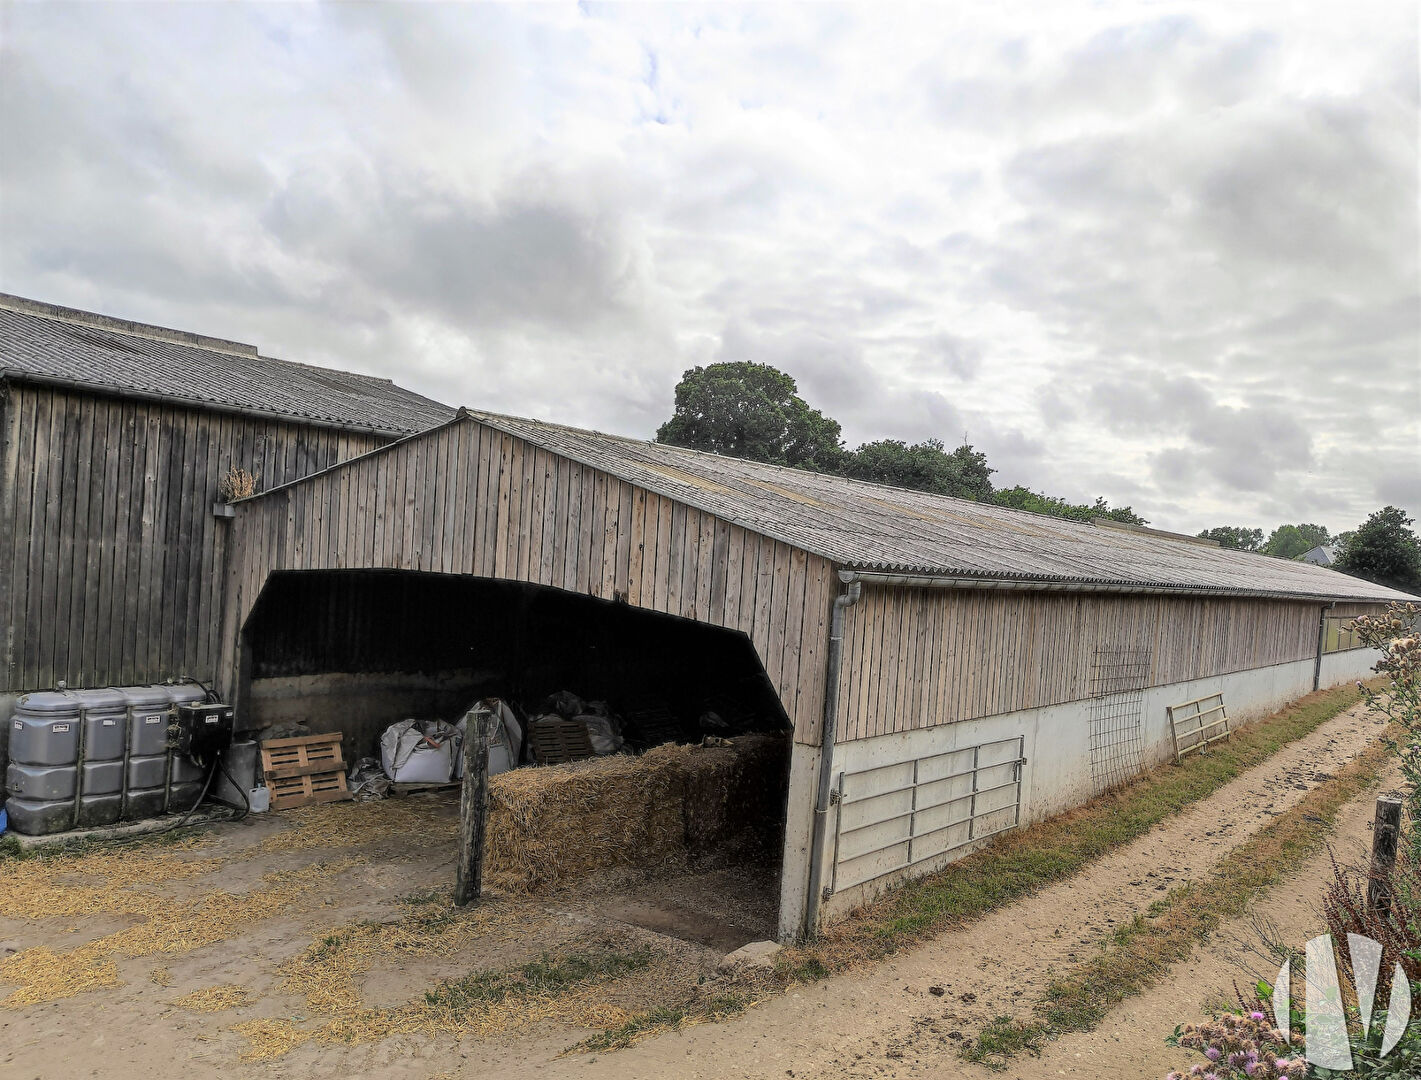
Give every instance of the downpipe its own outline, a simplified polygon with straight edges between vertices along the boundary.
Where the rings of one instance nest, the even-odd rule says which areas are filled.
[[[1320,611],[1318,641],[1315,662],[1313,684],[1313,692],[1320,690],[1320,673],[1326,638],[1326,625],[1328,612],[1336,607],[1336,600],[1322,606]]]
[[[862,598],[862,583],[852,571],[840,571],[839,576],[847,587],[835,598],[832,615],[826,676],[826,687],[817,791],[811,841],[807,899],[804,930],[807,937],[817,934],[822,894],[822,868],[828,817],[831,806],[833,760],[843,643],[844,611]]]

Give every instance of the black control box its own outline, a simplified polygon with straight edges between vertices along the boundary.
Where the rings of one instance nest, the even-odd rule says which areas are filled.
[[[179,705],[177,709],[177,735],[175,749],[179,755],[192,758],[200,764],[209,765],[231,745],[234,732],[234,711],[231,705],[202,703]]]

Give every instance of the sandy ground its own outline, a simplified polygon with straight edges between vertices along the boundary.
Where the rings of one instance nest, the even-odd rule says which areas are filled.
[[[232,1026],[258,1017],[309,1025],[322,1017],[280,981],[279,965],[317,941],[325,928],[398,914],[398,896],[452,875],[447,840],[421,847],[402,834],[339,852],[326,846],[233,862],[220,878],[222,888],[260,887],[263,872],[355,852],[361,861],[339,871],[340,889],[325,888],[222,941],[170,957],[148,955],[118,960],[119,985],[60,1000],[0,1009],[0,1074],[18,1077],[145,1077],[159,1061],[190,1076],[391,1077],[788,1077],[1028,1076],[1155,1077],[1182,1060],[1162,1046],[1164,1036],[1247,975],[1235,962],[1252,929],[1231,926],[1152,994],[1122,1005],[1096,1032],[1052,1043],[1042,1059],[1025,1058],[1002,1074],[967,1066],[956,1055],[959,1040],[1002,1012],[1022,1014],[1055,970],[1088,956],[1104,937],[1183,879],[1200,875],[1273,816],[1286,810],[1374,740],[1381,726],[1355,708],[1329,722],[1209,799],[1096,863],[1086,872],[889,962],[766,1000],[737,1020],[660,1035],[618,1054],[559,1056],[590,1030],[569,1017],[547,1019],[486,1039],[401,1034],[355,1045],[306,1043],[269,1062],[240,1062],[248,1043]],[[615,1017],[654,1003],[663,977],[712,972],[720,954],[768,926],[770,894],[730,867],[594,897],[563,898],[499,924],[504,931],[456,950],[375,965],[358,987],[367,1005],[406,1001],[439,980],[610,931],[620,946],[656,949],[656,972],[621,980],[593,1014]],[[132,923],[132,917],[95,913],[82,918],[0,920],[0,957],[39,945],[70,948]],[[1266,912],[1289,941],[1302,942],[1320,926],[1313,907],[1327,868],[1326,856],[1312,862],[1267,900]],[[227,983],[247,987],[251,1003],[216,1013],[195,1013],[172,1003],[188,991]],[[1340,852],[1366,844],[1371,795],[1348,806],[1336,835]],[[279,823],[225,830],[216,845],[259,847]],[[216,878],[172,884],[197,895]],[[167,987],[153,984],[154,967],[166,968]]]

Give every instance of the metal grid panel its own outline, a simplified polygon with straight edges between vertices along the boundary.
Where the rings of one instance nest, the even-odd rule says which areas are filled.
[[[1022,771],[1025,761],[1022,735],[911,760],[839,774],[833,800],[837,805],[831,877],[824,890],[825,898],[842,889],[869,882],[949,853],[1019,825]]]
[[[1096,652],[1092,670],[1091,693],[1090,745],[1092,776],[1096,792],[1104,791],[1126,782],[1143,769],[1143,736],[1144,690],[1148,682],[1151,657],[1148,647],[1099,647]]]

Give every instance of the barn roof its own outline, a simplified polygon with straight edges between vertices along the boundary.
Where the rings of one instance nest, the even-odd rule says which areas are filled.
[[[1106,523],[1083,523],[928,493],[748,461],[527,419],[469,410],[475,420],[627,481],[856,570],[1022,582],[1078,588],[1159,588],[1219,594],[1373,601],[1412,599],[1397,591],[1315,565],[1225,549],[1189,538]]]
[[[255,346],[123,320],[0,293],[0,378],[64,385],[101,392],[160,398],[209,408],[247,412],[348,429],[366,429],[388,435],[404,435],[424,430],[448,420],[455,410],[383,379],[262,356]]]

